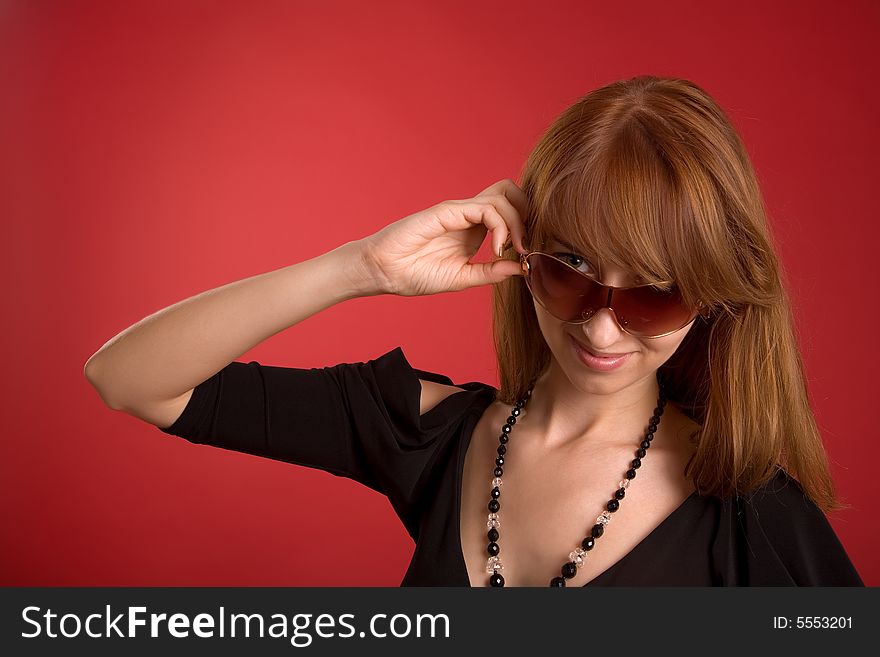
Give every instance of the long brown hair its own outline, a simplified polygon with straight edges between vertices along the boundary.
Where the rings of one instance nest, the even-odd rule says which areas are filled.
[[[648,281],[675,280],[687,304],[705,303],[709,318],[698,317],[674,354],[659,370],[669,399],[701,426],[696,451],[686,471],[699,493],[723,496],[747,493],[768,481],[779,465],[798,480],[806,494],[824,511],[845,508],[836,497],[822,440],[811,407],[786,284],[768,225],[763,199],[748,153],[725,113],[706,91],[688,80],[644,75],[612,83],[588,93],[563,112],[546,131],[524,165],[520,183],[530,202],[525,220],[527,247],[537,248],[551,237],[560,237],[590,256],[630,269]],[[542,335],[524,278],[514,275],[493,287],[493,330],[500,377],[499,401],[513,404],[549,363],[550,351]]]

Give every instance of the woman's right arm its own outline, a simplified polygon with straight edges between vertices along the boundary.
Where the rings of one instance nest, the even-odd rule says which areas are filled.
[[[186,406],[194,387],[267,338],[335,304],[348,299],[387,293],[381,278],[367,263],[364,242],[359,240],[346,243],[315,258],[208,290],[158,311],[124,330],[104,344],[85,364],[84,374],[110,408],[120,410],[163,428],[170,426]]]
[[[496,283],[522,272],[518,260],[502,259],[485,263],[469,263],[489,230],[493,233],[493,253],[499,253],[510,235],[514,248],[524,254],[522,217],[526,210],[526,196],[510,179],[502,179],[471,199],[445,201],[395,222],[371,236],[346,243],[315,258],[209,290],[169,306],[128,327],[106,343],[85,363],[84,374],[110,408],[128,413],[161,428],[167,428],[180,416],[196,387],[262,341],[332,305],[348,299],[389,293],[404,296],[427,295]]]

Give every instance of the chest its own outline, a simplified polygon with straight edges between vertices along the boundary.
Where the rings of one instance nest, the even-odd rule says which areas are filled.
[[[547,586],[587,535],[613,495],[638,446],[635,438],[631,447],[624,445],[616,448],[581,445],[548,450],[520,423],[513,426],[507,446],[500,498],[498,541],[506,586]],[[583,586],[625,557],[688,497],[693,489],[683,476],[682,455],[676,449],[660,448],[661,434],[659,430],[653,445],[602,536],[587,554],[575,577],[566,581],[566,586]],[[501,428],[509,413],[507,406],[492,403],[476,424],[464,460],[461,496],[460,541],[471,586],[488,586],[487,560],[489,503]]]

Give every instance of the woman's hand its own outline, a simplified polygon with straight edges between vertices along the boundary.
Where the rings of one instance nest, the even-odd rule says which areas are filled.
[[[492,231],[492,252],[497,258],[510,237],[516,251],[525,254],[523,217],[527,214],[527,196],[511,179],[502,179],[470,199],[445,201],[399,220],[363,240],[365,261],[382,285],[385,293],[407,296],[426,295],[459,290],[481,285],[498,283],[513,275],[522,274],[519,259],[500,259],[484,263],[470,263],[469,259],[478,251],[487,233]]]

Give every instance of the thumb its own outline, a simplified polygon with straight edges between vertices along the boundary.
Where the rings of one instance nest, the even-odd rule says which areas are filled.
[[[490,262],[469,264],[467,268],[466,286],[468,287],[491,284],[496,284],[501,282],[512,276],[518,275],[522,275],[522,269],[521,264],[517,261],[506,259],[499,259]]]

